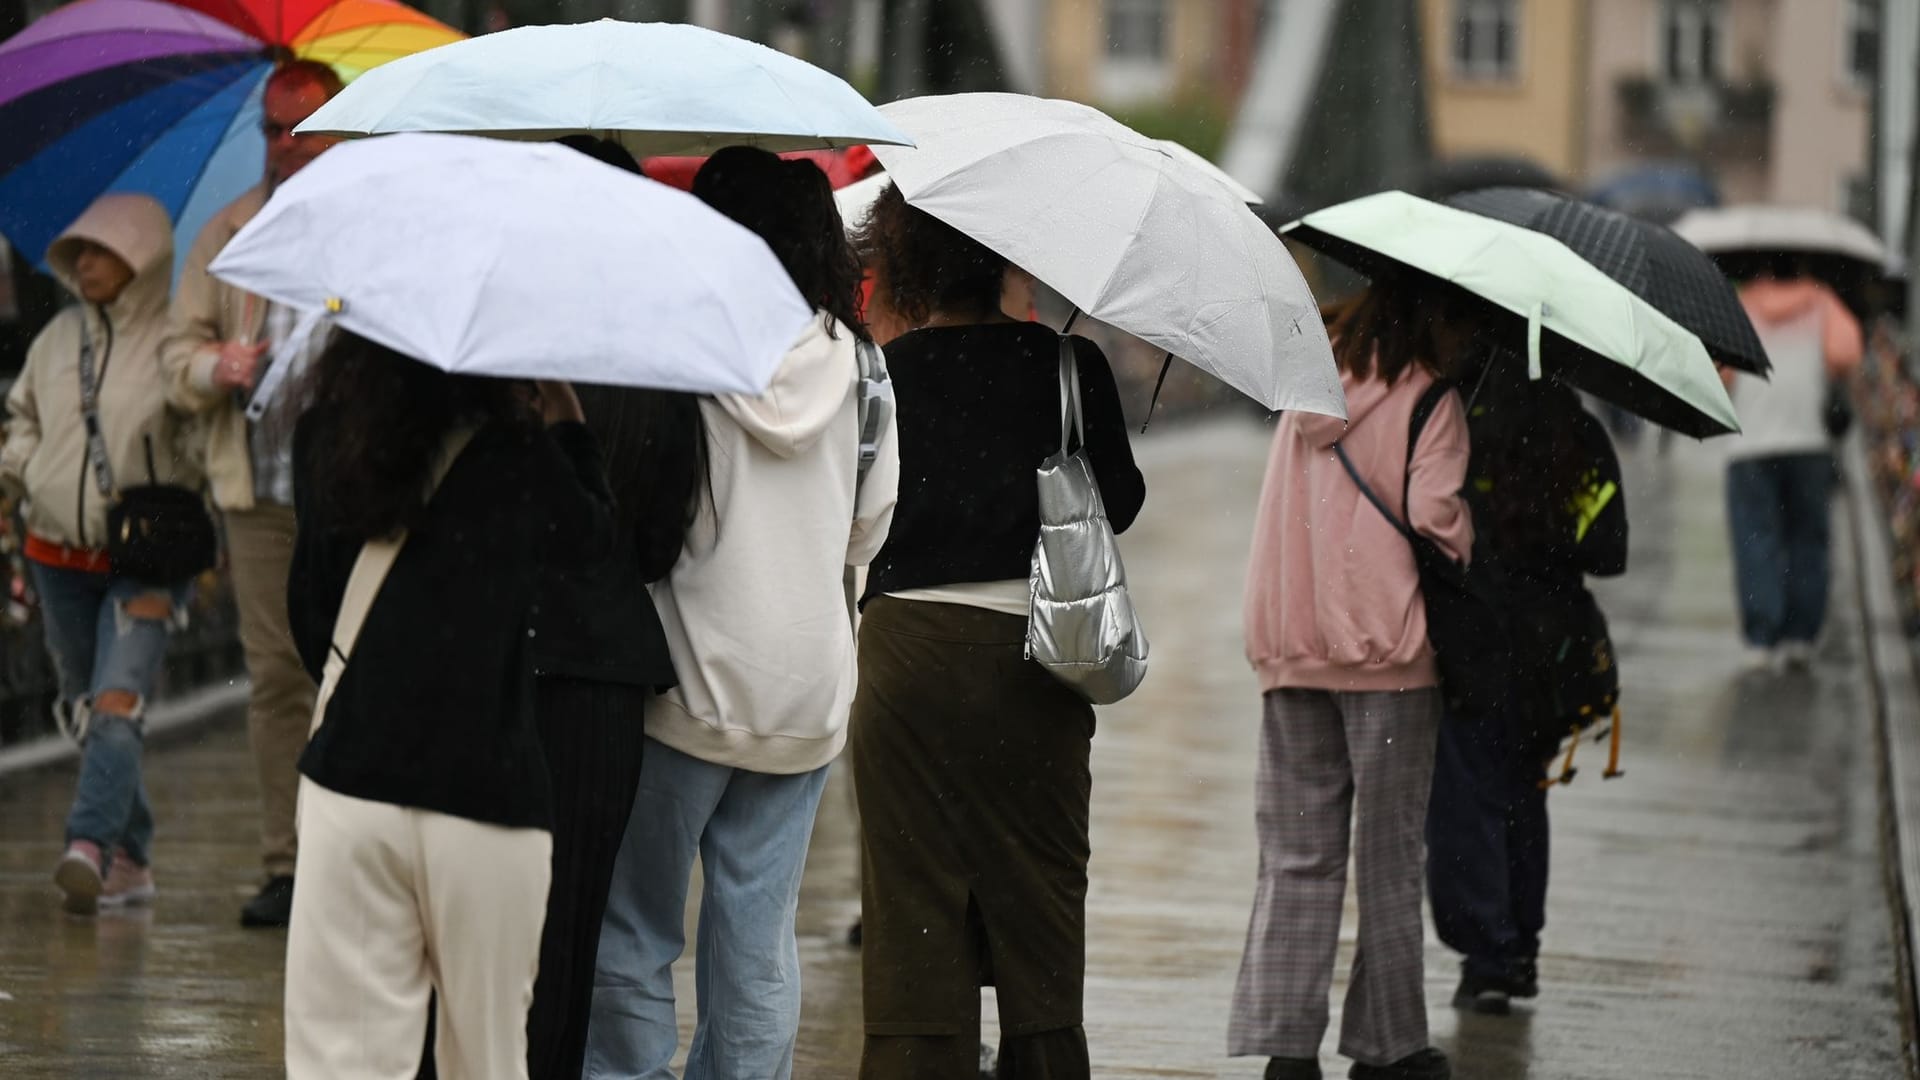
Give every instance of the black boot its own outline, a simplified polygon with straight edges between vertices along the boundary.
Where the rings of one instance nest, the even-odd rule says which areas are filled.
[[[290,921],[294,879],[291,875],[279,875],[271,878],[252,899],[244,905],[241,914],[241,926],[248,928],[269,928],[286,927]]]
[[[1513,995],[1510,979],[1463,974],[1452,1000],[1454,1008],[1468,1010],[1483,1015],[1507,1016],[1510,1011],[1510,1000]]]
[[[1451,1080],[1452,1075],[1449,1061],[1440,1050],[1429,1047],[1388,1065],[1370,1065],[1356,1062],[1349,1073],[1350,1080]]]
[[[1271,1057],[1264,1075],[1264,1080],[1322,1080],[1322,1073],[1318,1060],[1314,1058],[1299,1058]]]

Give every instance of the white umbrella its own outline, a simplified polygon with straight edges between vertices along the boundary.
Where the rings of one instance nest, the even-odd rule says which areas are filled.
[[[865,225],[880,197],[892,182],[890,177],[884,172],[875,174],[837,189],[833,194],[846,232],[850,236]]]
[[[554,379],[699,392],[760,393],[813,314],[780,263],[759,237],[687,194],[558,146],[414,133],[333,148],[278,189],[261,212],[235,236],[209,268],[220,280],[302,311],[308,331],[322,312],[346,329],[449,372],[516,378]]]
[[[1175,140],[1160,139],[1155,141],[1173,157],[1214,178],[1231,192],[1242,202],[1254,206],[1264,205],[1264,198],[1236,179],[1215,163]]]
[[[692,25],[604,20],[585,24],[522,27],[455,42],[394,61],[363,75],[299,126],[298,131],[352,136],[405,132],[446,132],[542,140],[583,132],[616,138],[636,155],[706,155],[726,145],[745,144],[777,151],[908,141],[850,85],[823,69],[755,43]]]
[[[1675,223],[1673,230],[1708,254],[1787,252],[1839,256],[1883,268],[1887,253],[1878,238],[1866,227],[1849,218],[1820,209],[1766,205],[1743,205],[1734,207],[1692,210]]]
[[[908,99],[880,109],[914,139],[917,147],[875,146],[874,151],[909,203],[951,225],[1028,271],[1090,315],[1204,369],[1268,407],[1345,416],[1343,394],[1316,302],[1284,246],[1232,191],[1149,139],[1085,105],[1013,94],[984,93]]]

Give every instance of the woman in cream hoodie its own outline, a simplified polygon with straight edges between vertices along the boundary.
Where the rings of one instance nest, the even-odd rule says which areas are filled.
[[[167,212],[145,194],[110,194],[100,198],[52,244],[46,257],[55,274],[82,302],[57,314],[31,345],[26,363],[7,399],[8,433],[0,458],[0,483],[27,500],[25,550],[43,610],[47,643],[58,673],[61,726],[84,744],[84,757],[75,798],[66,826],[67,849],[54,874],[69,911],[89,915],[101,903],[140,903],[154,896],[149,860],[154,825],[140,773],[143,710],[184,599],[184,584],[157,587],[114,574],[106,554],[107,509],[123,486],[154,483],[199,486],[200,478],[180,451],[182,420],[168,409],[157,351],[165,328],[173,244]],[[100,422],[97,439],[86,431],[83,384],[90,381]]]
[[[799,970],[793,920],[809,837],[829,765],[843,746],[855,679],[853,641],[843,590],[844,567],[867,564],[885,540],[896,496],[898,457],[891,423],[881,435],[878,458],[860,479],[856,346],[866,337],[855,313],[860,274],[824,176],[811,162],[785,162],[763,151],[732,147],[713,156],[696,177],[693,193],[764,238],[820,314],[792,347],[764,395],[707,399],[701,409],[709,440],[709,497],[670,576],[652,590],[680,684],[650,706],[640,784],[617,867],[600,940],[586,1076],[664,1077],[678,1045],[671,968],[683,948],[684,907],[693,859],[700,856],[704,879],[698,942],[699,1018],[686,1068],[687,1078],[787,1078],[799,1016]]]

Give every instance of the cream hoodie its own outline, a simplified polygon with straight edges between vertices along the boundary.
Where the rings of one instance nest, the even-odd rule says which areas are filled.
[[[76,304],[61,311],[32,342],[22,371],[7,397],[8,434],[0,455],[0,484],[27,498],[26,523],[30,532],[47,541],[85,550],[105,548],[107,502],[97,486],[82,418],[79,364],[83,324],[93,344],[96,379],[100,380],[99,410],[115,485],[122,488],[155,482],[200,487],[201,475],[185,445],[188,423],[168,407],[158,350],[166,326],[173,234],[166,210],[151,197],[135,194],[111,194],[101,197],[50,246],[47,260],[57,278],[78,295],[75,262],[82,241],[94,241],[119,255],[136,273],[119,297],[109,305]],[[153,474],[148,471],[148,444],[152,447]]]
[[[711,501],[695,524],[674,570],[652,589],[680,684],[648,707],[647,735],[692,756],[721,765],[774,774],[803,773],[829,764],[842,748],[855,680],[853,639],[843,585],[844,567],[867,565],[884,543],[895,506],[898,477],[898,438],[890,422],[856,504],[858,444],[855,339],[852,332],[823,314],[805,331],[784,359],[769,389],[759,397],[726,396],[701,402],[710,453]]]

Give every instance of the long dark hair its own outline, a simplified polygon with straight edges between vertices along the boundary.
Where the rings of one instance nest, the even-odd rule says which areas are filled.
[[[643,578],[650,583],[665,577],[676,561],[700,509],[702,488],[709,483],[706,433],[697,395],[671,391],[582,385],[576,387],[588,426],[602,450],[610,490],[615,495],[618,535],[632,538]],[[573,150],[638,175],[642,172],[628,151],[617,142],[596,136],[576,135],[555,140]]]
[[[1391,385],[1416,363],[1439,377],[1453,358],[1445,357],[1435,332],[1438,321],[1458,317],[1457,305],[1446,292],[1447,285],[1422,283],[1406,277],[1381,275],[1353,300],[1330,310],[1329,328],[1338,367],[1361,381],[1376,376]]]
[[[314,511],[326,528],[362,540],[386,538],[419,525],[424,517],[435,459],[447,435],[461,425],[505,424],[531,438],[539,431],[539,418],[519,382],[447,373],[358,335],[341,331],[316,363],[306,389],[313,409],[324,410],[331,420],[315,471]]]
[[[708,159],[695,176],[691,191],[707,204],[762,237],[782,263],[799,292],[817,310],[827,312],[863,340],[868,336],[860,315],[861,266],[848,239],[827,176],[809,161],[786,161],[767,151],[741,146],[723,148]]]
[[[890,306],[910,324],[920,325],[934,309],[970,314],[999,311],[1004,277],[1009,261],[977,241],[923,211],[907,204],[896,186],[890,184],[883,190],[857,240],[858,248],[876,265],[876,276]]]

